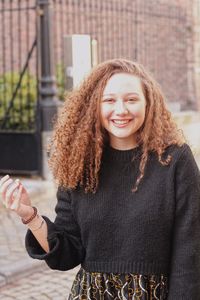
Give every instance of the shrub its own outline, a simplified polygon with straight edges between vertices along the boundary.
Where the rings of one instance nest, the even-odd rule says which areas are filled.
[[[0,76],[0,129],[5,130],[9,130],[30,131],[34,130],[35,126],[36,111],[37,97],[37,81],[34,75],[30,75],[27,71],[23,76],[20,86],[14,99],[11,104],[11,100],[18,84],[20,79],[20,74],[17,72],[7,72]],[[10,110],[8,111],[10,104],[11,106]],[[6,112],[9,114],[6,117]],[[4,126],[3,127],[4,121],[6,121]]]

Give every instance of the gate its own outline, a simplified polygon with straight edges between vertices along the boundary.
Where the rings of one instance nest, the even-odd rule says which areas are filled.
[[[0,59],[0,173],[33,174],[41,174],[41,148],[40,125],[40,110],[38,92],[38,66],[37,43],[37,18],[36,1],[30,0],[23,1],[3,0],[0,5],[0,52],[2,56]]]

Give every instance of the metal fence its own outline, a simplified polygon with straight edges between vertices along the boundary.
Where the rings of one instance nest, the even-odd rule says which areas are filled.
[[[41,171],[41,158],[40,128],[39,108],[38,93],[38,74],[37,27],[37,10],[36,1],[31,0],[21,1],[20,0],[14,1],[2,0],[0,3],[0,145],[0,172],[37,174]]]
[[[0,70],[0,130],[25,131],[35,130],[36,123],[37,93],[37,58],[36,35],[36,4],[32,1],[27,0],[26,2],[20,1],[0,1],[0,22],[1,26],[0,35],[0,53],[1,57]]]

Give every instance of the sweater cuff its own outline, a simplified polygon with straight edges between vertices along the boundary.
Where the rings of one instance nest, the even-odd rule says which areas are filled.
[[[28,229],[25,238],[25,246],[28,253],[30,257],[35,258],[33,259],[45,260],[55,253],[57,251],[60,242],[57,236],[56,235],[54,222],[53,224],[46,216],[42,216],[45,220],[47,224],[47,239],[49,246],[49,251],[48,253],[43,250],[45,249],[42,248],[37,240],[33,234],[30,229]]]

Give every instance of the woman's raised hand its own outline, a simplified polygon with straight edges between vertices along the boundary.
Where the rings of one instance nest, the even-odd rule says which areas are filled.
[[[9,175],[5,175],[7,176],[2,177],[0,181],[0,201],[2,198],[2,201],[6,208],[7,208],[16,212],[21,218],[28,219],[32,213],[33,212],[33,208],[31,207],[31,203],[28,192],[22,184],[19,179],[14,180],[9,177]]]

